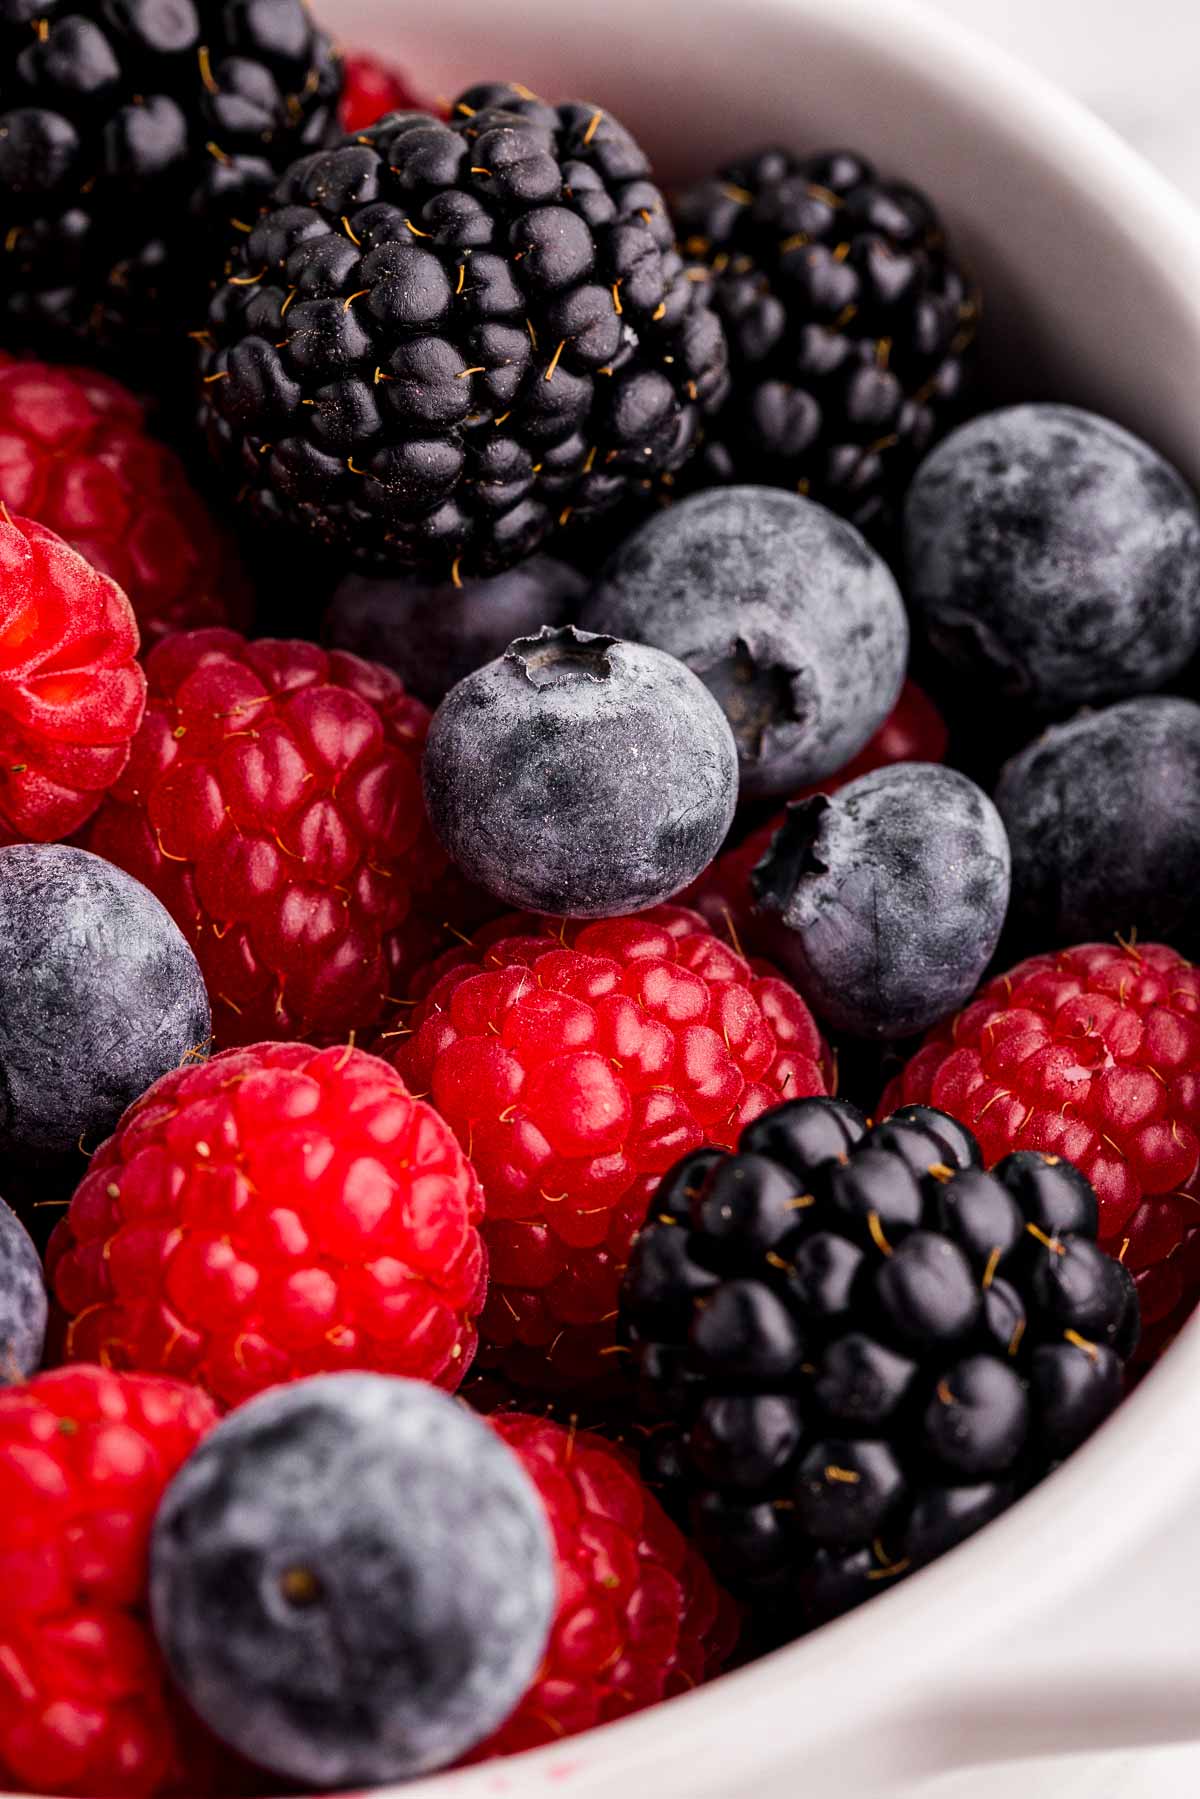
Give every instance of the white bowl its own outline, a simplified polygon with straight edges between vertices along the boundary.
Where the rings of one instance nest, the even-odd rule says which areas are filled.
[[[701,172],[720,158],[774,140],[809,149],[848,143],[930,189],[984,285],[987,353],[1005,390],[1094,406],[1150,438],[1200,486],[1200,215],[1081,106],[1007,56],[908,0],[448,0],[409,8],[390,0],[317,0],[344,42],[396,56],[433,92],[451,95],[474,79],[517,78],[551,95],[586,98],[611,109],[643,139],[665,176]],[[1036,1493],[941,1562],[836,1625],[687,1697],[543,1751],[402,1788],[404,1799],[834,1799],[894,1794],[909,1778],[998,1759],[1200,1736],[1200,1328],[1194,1325],[1116,1418]],[[966,1799],[974,1783],[965,1773],[946,1790]]]

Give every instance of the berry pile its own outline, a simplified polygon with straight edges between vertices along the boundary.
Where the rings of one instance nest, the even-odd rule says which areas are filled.
[[[1200,502],[1183,474],[1120,424],[1051,399],[981,410],[970,377],[984,308],[930,198],[854,154],[754,147],[672,195],[609,101],[483,79],[446,104],[411,38],[412,76],[369,40],[344,62],[301,0],[0,0],[0,1788],[104,1799],[363,1789],[555,1743],[679,1694],[911,1577],[1022,1497],[1095,1430],[1200,1301],[1200,714],[1187,665],[1200,649]]]

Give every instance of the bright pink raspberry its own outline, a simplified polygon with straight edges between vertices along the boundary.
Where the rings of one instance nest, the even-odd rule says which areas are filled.
[[[485,1186],[492,1285],[481,1326],[482,1341],[516,1384],[539,1390],[607,1377],[621,1271],[659,1178],[682,1155],[706,1142],[732,1147],[742,1126],[779,1100],[826,1092],[826,1053],[813,1018],[790,984],[766,965],[750,966],[688,910],[663,906],[637,916],[582,924],[515,916],[499,921],[428,971],[416,1009],[380,1041],[414,1091],[427,1094],[453,1127]]]
[[[222,1046],[273,1038],[335,1041],[371,1026],[414,968],[450,940],[443,921],[475,923],[465,884],[452,876],[427,824],[420,783],[420,757],[430,715],[389,670],[346,653],[292,640],[248,641],[234,632],[215,629],[175,635],[159,644],[146,661],[151,697],[129,766],[92,823],[87,846],[135,875],[162,900],[193,946],[210,992],[216,1040]]]
[[[47,1265],[55,1296],[67,1319],[66,1356],[190,1379],[230,1406],[271,1385],[318,1373],[360,1368],[426,1379],[453,1391],[471,1363],[486,1284],[486,1260],[478,1228],[484,1204],[475,1175],[443,1119],[408,1092],[388,1063],[348,1046],[318,1051],[303,1044],[262,1044],[168,1073],[126,1112],[114,1135],[98,1150],[49,1246]]]
[[[345,77],[339,113],[342,129],[348,133],[361,132],[389,112],[417,110],[425,112],[435,110],[417,94],[406,73],[366,52],[355,52],[347,55],[344,64]]]
[[[0,1785],[4,1790],[123,1799],[170,1793],[237,1791],[232,1762],[175,1696],[150,1630],[147,1596],[149,1538],[155,1512],[167,1483],[218,1417],[207,1395],[173,1380],[73,1366],[0,1391]]]
[[[232,539],[195,492],[177,455],[148,434],[144,407],[125,387],[94,371],[12,358],[0,352],[0,501],[55,532],[126,593],[135,613],[144,650],[169,631],[215,624],[246,625],[254,608],[251,588]]]
[[[602,1437],[533,1416],[510,1414],[492,1418],[493,1427],[519,1458],[536,1485],[550,1519],[555,1544],[559,1589],[558,1609],[541,1669],[532,1687],[508,1721],[471,1759],[514,1753],[614,1720],[695,1686],[721,1671],[739,1635],[737,1609],[646,1487],[628,1457]]]
[[[976,1133],[989,1165],[1016,1149],[1039,1149],[1059,1154],[1080,1166],[1096,1190],[1100,1205],[1100,1239],[1135,1275],[1149,1348],[1162,1342],[1195,1305],[1200,1284],[1200,969],[1163,944],[1090,944],[1032,958],[985,985],[970,1006],[935,1030],[881,1098],[880,1116],[914,1101],[930,1104],[956,1116]]]

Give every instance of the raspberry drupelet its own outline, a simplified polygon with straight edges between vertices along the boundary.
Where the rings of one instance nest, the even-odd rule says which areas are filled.
[[[126,592],[137,618],[143,651],[169,631],[212,625],[247,626],[252,612],[252,591],[233,542],[191,486],[179,457],[148,433],[144,406],[124,386],[94,371],[13,358],[0,351],[0,498],[13,511],[35,519],[54,531]]]
[[[508,1721],[470,1759],[519,1752],[618,1718],[694,1687],[721,1670],[738,1637],[738,1609],[654,1498],[622,1451],[598,1435],[525,1414],[494,1417],[492,1425],[533,1479],[548,1514],[554,1538],[559,1587],[558,1610],[539,1676]]]
[[[0,500],[0,844],[26,840],[49,842],[69,835],[85,824],[126,766],[146,702],[146,682],[137,663],[138,633],[133,611],[121,589],[43,525],[10,513]]]
[[[362,1369],[425,1379],[453,1391],[471,1363],[486,1284],[486,1261],[478,1229],[484,1205],[478,1181],[442,1118],[411,1096],[384,1061],[347,1046],[319,1051],[300,1044],[265,1044],[224,1054],[164,1076],[126,1113],[116,1133],[99,1149],[47,1251],[47,1272],[67,1323],[66,1356],[193,1379],[224,1405],[236,1404],[263,1388],[314,1373]]]
[[[515,915],[497,922],[421,976],[418,1001],[379,1042],[414,1091],[427,1095],[453,1127],[484,1182],[492,1284],[480,1331],[489,1359],[520,1387],[552,1390],[611,1378],[618,1288],[630,1244],[659,1178],[682,1154],[703,1144],[732,1145],[744,1124],[781,1099],[826,1092],[826,1052],[815,1023],[794,989],[765,964],[752,967],[686,909],[663,906],[633,917],[582,924]]]
[[[1040,1149],[1073,1161],[1085,1174],[1099,1197],[1099,1242],[1135,1275],[1145,1331],[1143,1359],[1172,1335],[1200,1294],[1200,970],[1164,944],[1088,944],[1026,960],[982,988],[973,1003],[936,1030],[882,1096],[879,1117],[916,1102],[950,1112],[974,1132],[989,1166],[1016,1149]]]
[[[175,635],[147,658],[150,704],[128,768],[92,826],[87,846],[136,876],[164,902],[196,952],[211,995],[217,1045],[302,1037],[334,1042],[371,1025],[411,970],[449,941],[440,924],[469,908],[464,884],[452,877],[427,825],[418,772],[429,714],[388,670],[348,654],[289,639],[248,642],[234,632],[217,629]]]
[[[150,1528],[168,1481],[217,1419],[205,1394],[172,1380],[73,1366],[0,1391],[0,1512],[3,1516],[3,1605],[0,1609],[0,1785],[10,1790],[126,1799],[164,1793],[230,1791],[222,1752],[174,1695],[150,1631],[146,1586]]]
[[[398,111],[427,110],[428,104],[415,91],[406,73],[366,52],[355,52],[346,55],[344,61],[344,83],[339,109],[339,122],[344,133],[354,133],[365,130],[386,114]]]

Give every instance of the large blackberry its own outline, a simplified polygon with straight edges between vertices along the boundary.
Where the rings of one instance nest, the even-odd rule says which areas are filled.
[[[671,1506],[685,1511],[718,1572],[758,1609],[766,1634],[785,1638],[852,1607],[960,1541],[1010,1504],[1088,1436],[1121,1398],[1122,1364],[1137,1340],[1138,1305],[1131,1277],[1096,1246],[1097,1205],[1089,1183],[1070,1163],[1034,1152],[1015,1153],[985,1174],[971,1133],[952,1118],[921,1106],[908,1107],[873,1129],[844,1101],[806,1098],[777,1107],[742,1130],[738,1153],[697,1150],[666,1175],[632,1252],[622,1297],[622,1321],[650,1416],[666,1420],[648,1436],[647,1471]]]
[[[521,88],[491,85],[467,90],[447,123],[419,113],[393,114],[333,149],[298,161],[275,190],[272,209],[241,242],[227,283],[214,298],[205,379],[213,445],[237,470],[247,502],[264,518],[306,527],[368,566],[446,574],[497,572],[526,556],[560,523],[588,520],[682,465],[698,438],[702,414],[722,400],[727,382],[725,342],[706,290],[676,252],[674,225],[640,148],[616,120],[589,104],[548,105]]]
[[[73,336],[111,351],[144,351],[144,335],[180,318],[202,323],[207,275],[219,273],[229,239],[251,222],[280,169],[335,130],[342,66],[300,0],[0,0],[0,186],[5,203],[0,271],[0,311],[10,343]]]
[[[977,296],[947,251],[939,219],[926,196],[909,186],[882,180],[866,160],[844,150],[800,158],[780,149],[766,149],[689,188],[678,201],[677,214],[685,254],[702,259],[712,272],[713,302],[728,335],[734,380],[730,400],[709,431],[693,470],[706,481],[758,482],[794,487],[846,516],[878,541],[891,539],[897,505],[921,456],[957,417],[979,309]]]

